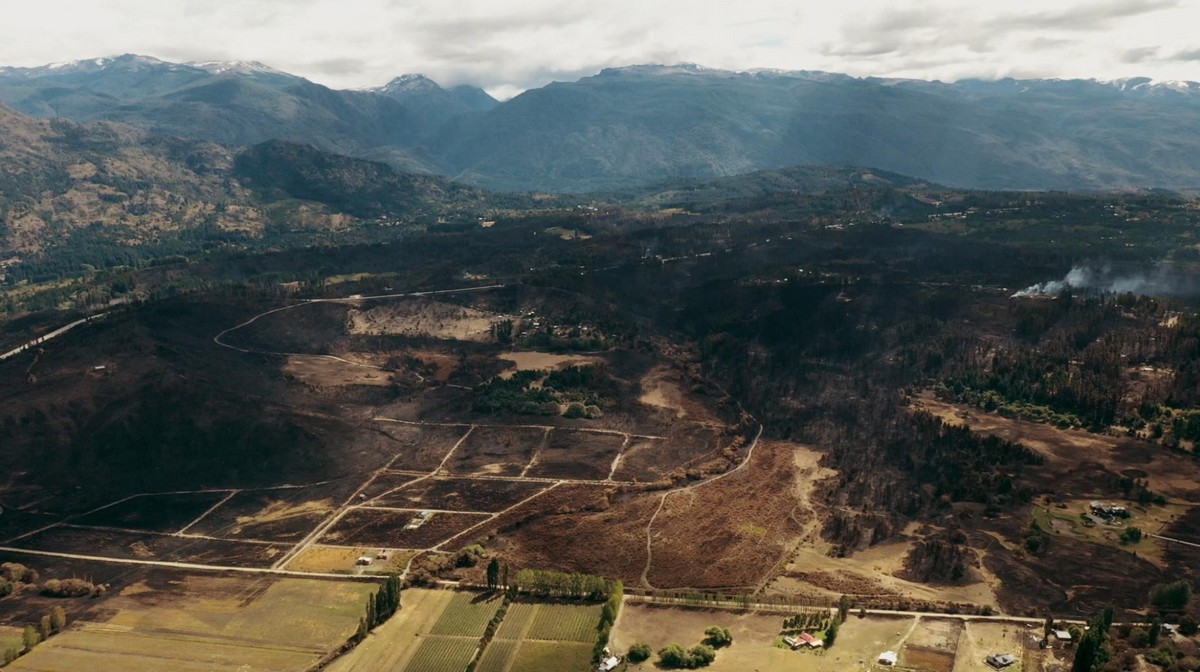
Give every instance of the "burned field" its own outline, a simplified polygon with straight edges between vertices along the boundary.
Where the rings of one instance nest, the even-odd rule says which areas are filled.
[[[546,489],[548,484],[517,481],[489,480],[476,480],[457,478],[432,478],[397,490],[372,502],[376,506],[415,509],[436,509],[469,512],[497,512],[514,505]]]
[[[425,549],[439,544],[488,519],[487,514],[436,512],[427,520],[414,529],[405,529],[418,514],[420,510],[387,510],[360,508],[349,511],[321,538],[321,543],[335,545],[372,546],[407,549]]]
[[[664,440],[648,439],[633,439],[622,455],[619,465],[613,475],[614,480],[623,480],[651,482],[671,477],[677,470],[685,471],[690,467],[697,465],[716,451],[723,436],[721,432],[707,425],[683,423],[672,427],[668,436]]]
[[[504,427],[488,426],[473,428],[451,456],[444,467],[451,473],[457,475],[482,475],[521,476],[530,462],[544,444],[548,433],[546,429],[531,427]]]
[[[167,533],[178,531],[191,523],[227,497],[231,492],[204,492],[192,493],[136,496],[113,505],[98,509],[72,521],[81,525],[123,528]]]
[[[189,533],[223,538],[288,542],[297,541],[305,536],[332,512],[335,505],[347,497],[347,484],[335,483],[310,487],[238,492],[199,520],[189,529]]]
[[[468,426],[457,426],[421,425],[382,421],[371,425],[388,438],[390,448],[395,451],[395,459],[390,465],[392,469],[428,472],[438,467],[444,457],[467,434]]]
[[[565,478],[588,480],[602,480],[607,478],[612,464],[628,440],[621,435],[554,429],[550,434],[543,449],[539,452],[525,474],[530,477]]]
[[[16,548],[77,554],[116,559],[159,561],[222,566],[267,568],[287,549],[289,545],[179,536],[164,534],[129,532],[97,528],[59,526],[10,542]]]

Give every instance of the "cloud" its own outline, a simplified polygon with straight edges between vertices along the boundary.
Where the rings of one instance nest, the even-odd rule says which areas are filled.
[[[1009,14],[999,17],[992,22],[992,26],[1000,28],[1030,28],[1042,30],[1049,28],[1076,31],[1089,31],[1101,28],[1116,20],[1129,18],[1173,8],[1180,6],[1181,0],[1091,0],[1060,10],[1029,13]]]
[[[1200,56],[1191,27],[1200,24],[1200,5],[1192,0],[854,0],[740,0],[736,3],[698,2],[694,0],[608,0],[586,4],[577,0],[242,0],[236,3],[207,0],[54,0],[12,2],[5,15],[7,30],[0,40],[0,64],[27,65],[124,53],[142,53],[172,60],[256,60],[330,86],[347,88],[383,84],[402,72],[421,72],[445,85],[476,83],[501,96],[556,80],[576,79],[606,67],[652,62],[694,62],[712,67],[739,70],[759,68],[826,70],[851,74],[952,80],[961,77],[1014,75],[1115,78],[1143,75],[1161,79],[1195,79],[1194,63]]]
[[[1166,60],[1181,61],[1200,61],[1200,48],[1193,49],[1188,49],[1176,52],[1170,55]]]
[[[1143,47],[1124,51],[1120,56],[1120,60],[1125,63],[1143,63],[1155,60],[1159,57],[1159,47]]]

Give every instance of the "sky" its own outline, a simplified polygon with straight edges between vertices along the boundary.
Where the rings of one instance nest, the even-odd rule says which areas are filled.
[[[1118,78],[1142,75],[1161,80],[1200,80],[1200,0],[723,0],[1,0],[0,65],[23,66],[132,53],[174,61],[244,60],[261,62],[335,88],[354,88],[384,84],[399,73],[422,73],[444,85],[475,84],[502,99],[552,81],[571,81],[608,67],[646,63],[691,63],[732,70],[764,68],[823,70],[857,75],[952,80],[964,78]]]

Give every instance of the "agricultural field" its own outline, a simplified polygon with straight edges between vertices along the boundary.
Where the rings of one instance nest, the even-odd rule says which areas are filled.
[[[572,478],[590,480],[601,480],[607,478],[612,464],[625,442],[624,437],[617,435],[557,429],[551,432],[546,445],[536,457],[526,475],[534,477],[563,478]]]
[[[221,566],[268,567],[289,547],[285,544],[257,543],[230,540],[196,539],[148,532],[142,533],[83,527],[58,526],[12,542],[13,546],[38,550],[81,553],[112,558],[173,561],[191,563],[207,563]]]
[[[538,604],[526,639],[591,643],[595,641],[601,610],[599,605],[588,606],[556,604]]]
[[[390,467],[397,470],[411,470],[421,472],[428,472],[436,468],[449,451],[461,440],[468,430],[467,426],[423,426],[381,421],[372,426],[390,438],[388,446],[397,457]]]
[[[452,591],[411,588],[402,592],[400,610],[387,621],[376,629],[360,644],[335,660],[326,669],[330,672],[374,672],[385,670],[404,672],[422,640],[429,637],[433,626],[440,618],[455,595]]]
[[[420,510],[397,511],[360,508],[352,510],[340,519],[322,538],[322,542],[334,545],[368,545],[382,548],[423,549],[436,545],[487,519],[485,514],[435,512],[429,520],[416,529],[404,529]]]
[[[963,622],[952,620],[922,618],[909,635],[899,653],[899,664],[904,667],[931,672],[952,672],[956,662],[956,653],[963,628]]]
[[[490,475],[519,476],[545,442],[547,433],[544,429],[521,427],[475,427],[446,463],[446,469],[457,475]]]
[[[228,492],[197,493],[138,496],[91,512],[72,521],[82,525],[103,526],[169,533],[177,531],[189,524],[227,496]]]
[[[364,556],[374,558],[380,549],[373,547],[334,547],[315,545],[308,547],[288,562],[285,568],[291,571],[322,573],[369,574],[401,574],[416,552],[395,551],[391,552],[388,559],[376,559],[368,566],[356,566],[357,559]]]
[[[258,670],[270,672],[302,672],[343,643],[356,629],[366,596],[375,589],[374,584],[285,578],[240,578],[182,575],[164,585],[147,579],[126,586],[120,593],[107,599],[102,613],[110,616],[104,621],[83,621],[35,648],[7,669],[46,672],[125,672],[179,670],[184,672]]]
[[[547,484],[515,481],[484,481],[454,478],[435,478],[425,480],[408,487],[404,487],[388,495],[382,497],[371,503],[380,506],[414,509],[433,509],[465,511],[497,512],[509,507],[545,489]]]
[[[403,672],[459,672],[464,669],[473,657],[478,647],[478,638],[469,638],[438,636],[429,636],[421,640]]]
[[[520,643],[508,672],[585,672],[591,668],[592,644],[560,642],[525,641]]]
[[[481,637],[488,623],[495,614],[501,603],[500,598],[492,595],[464,591],[455,593],[442,614],[430,631],[430,635]]]
[[[636,440],[626,449],[614,476],[616,480],[654,481],[666,476],[681,466],[689,466],[716,450],[723,434],[707,426],[684,423],[673,426],[665,440]]]
[[[589,668],[593,646],[596,639],[601,607],[597,605],[583,605],[516,601],[510,604],[502,624],[480,660],[479,672],[584,672]]]
[[[239,492],[197,521],[187,532],[223,538],[292,542],[302,539],[334,510],[335,503],[348,496],[345,485],[321,486],[279,490]]]

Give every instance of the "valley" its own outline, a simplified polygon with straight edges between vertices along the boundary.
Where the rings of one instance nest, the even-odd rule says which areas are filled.
[[[110,237],[111,229],[61,219],[59,243],[21,249],[22,261],[6,267],[0,351],[0,441],[7,468],[0,490],[0,559],[9,593],[0,598],[0,634],[16,653],[13,669],[411,670],[584,670],[645,643],[654,651],[701,646],[710,625],[729,629],[735,643],[716,647],[712,669],[874,669],[888,650],[906,670],[980,671],[988,654],[1012,653],[1020,668],[1065,672],[1077,647],[1042,634],[1045,618],[1074,628],[1112,607],[1114,655],[1194,657],[1190,634],[1150,649],[1135,633],[1154,621],[1195,619],[1197,604],[1186,589],[1200,559],[1197,355],[1195,201],[1172,192],[1086,194],[962,191],[877,170],[802,167],[588,199],[494,194],[288,144],[222,149],[215,174],[170,161],[145,137],[121,127],[127,153],[149,152],[174,167],[144,180],[227,200],[300,227],[288,232],[237,209],[222,214],[246,230],[192,220],[138,241]],[[96,134],[100,128],[15,120],[49,148],[56,134]],[[103,192],[111,175],[99,171],[79,178]],[[37,174],[92,151],[72,147]],[[657,666],[623,658],[624,670]]]

